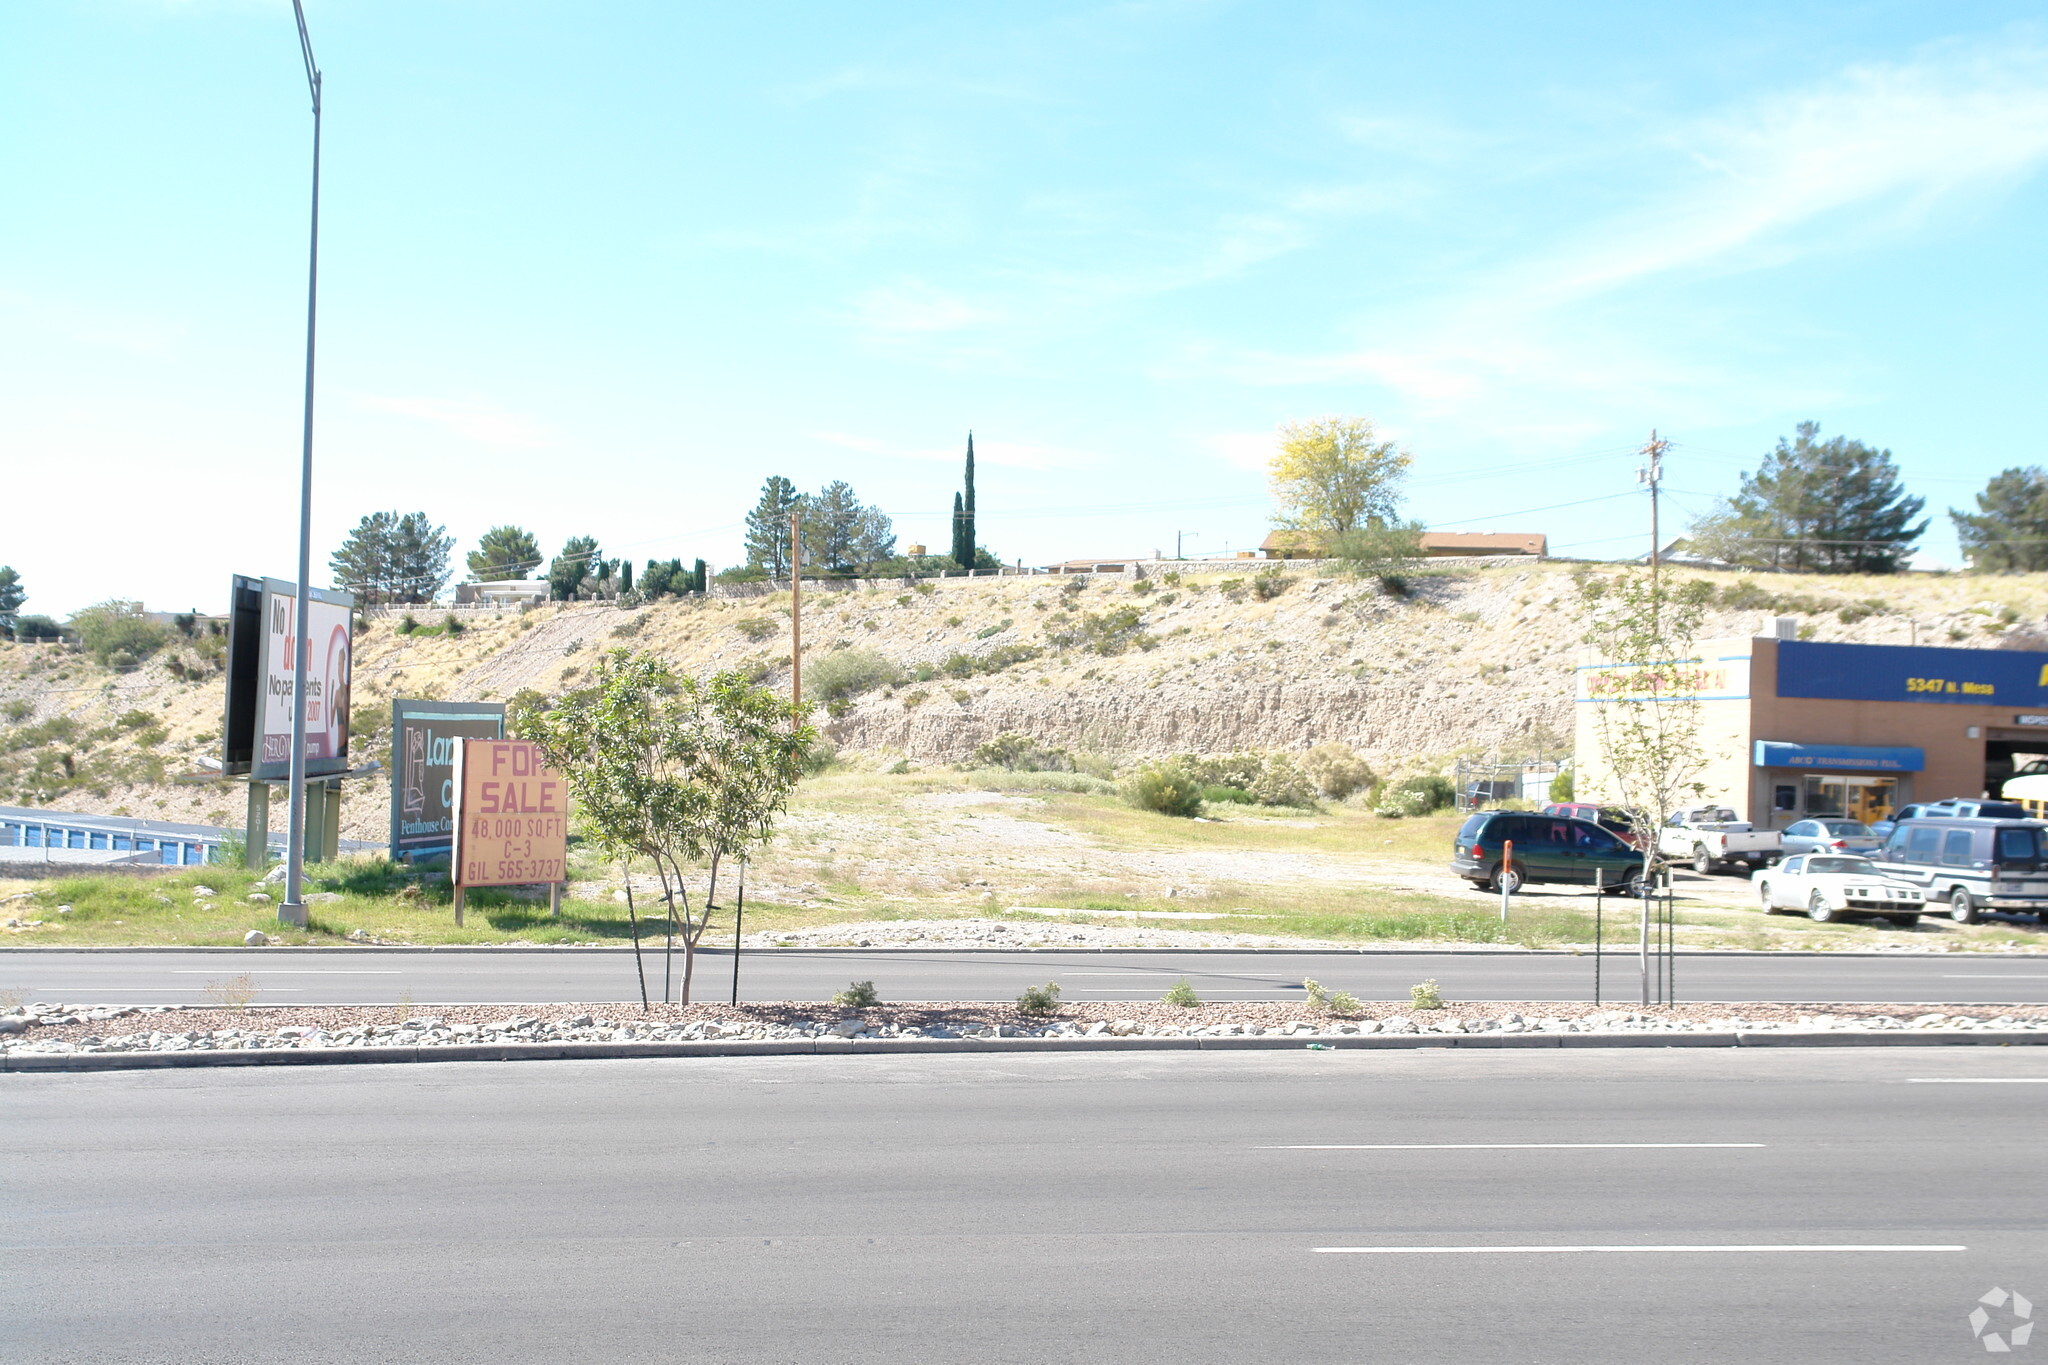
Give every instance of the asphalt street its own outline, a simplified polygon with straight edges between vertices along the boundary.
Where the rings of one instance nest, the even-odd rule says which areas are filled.
[[[1027,986],[1057,980],[1066,1000],[1153,1000],[1184,975],[1206,1001],[1298,1000],[1305,977],[1365,999],[1406,1001],[1410,985],[1434,977],[1450,1000],[1592,1000],[1593,957],[1564,954],[1423,953],[1002,953],[779,949],[748,952],[741,962],[741,997],[752,1000],[824,1000],[854,980],[873,980],[884,1000],[1008,1000]],[[258,1003],[472,1003],[621,1002],[638,998],[632,954],[617,950],[517,951],[259,949],[222,952],[110,952],[0,951],[0,989],[44,1002],[193,1003],[206,1001],[209,985],[248,975]],[[1680,1000],[1920,1003],[2048,1003],[2048,957],[1927,954],[1886,956],[1808,955],[1681,955],[1675,972]],[[1602,998],[1624,1003],[1639,997],[1640,970],[1635,956],[1612,952],[1602,963]],[[731,991],[732,955],[720,950],[700,957],[695,999],[728,999]],[[655,951],[646,958],[651,996],[661,993],[661,958]]]
[[[2030,1050],[1916,1048],[1878,1051],[1263,1054],[709,1059],[28,1075],[0,1077],[1,1205],[0,1357],[12,1362],[708,1362],[864,1365],[868,1362],[1572,1362],[1935,1362],[1985,1357],[1968,1316],[1995,1287],[2048,1307],[2048,1181],[2037,1158],[2048,1058]],[[1987,1312],[1986,1331],[2018,1326],[2011,1302]]]

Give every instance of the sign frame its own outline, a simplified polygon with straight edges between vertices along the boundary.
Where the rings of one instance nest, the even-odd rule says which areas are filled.
[[[315,638],[308,669],[309,701],[317,694],[322,711],[318,721],[308,715],[306,777],[334,776],[347,772],[354,634],[355,595],[342,591],[309,587],[308,594]],[[291,705],[288,680],[292,677],[297,584],[267,577],[260,584],[258,667],[251,728],[248,772],[255,781],[284,781],[290,779]]]
[[[392,860],[453,857],[457,799],[453,769],[462,738],[504,739],[506,706],[500,702],[464,702],[395,698],[392,703],[389,849]],[[438,823],[438,833],[420,827]],[[432,722],[441,722],[438,734]]]
[[[457,748],[454,780],[456,796],[456,837],[450,877],[458,892],[473,886],[560,885],[565,882],[569,801],[568,783],[547,765],[538,745],[526,740],[464,738]]]

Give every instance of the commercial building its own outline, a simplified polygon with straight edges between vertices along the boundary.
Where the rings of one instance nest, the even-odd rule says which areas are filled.
[[[1778,828],[1811,815],[1878,820],[1904,803],[1994,795],[2019,764],[2048,755],[2048,653],[1994,649],[1825,643],[1786,638],[1780,634],[1702,642],[1694,659],[1675,661],[1661,680],[1665,695],[1697,699],[1700,735],[1707,753],[1706,799],[1728,806],[1759,827]],[[1603,757],[1602,734],[1618,715],[1615,704],[1646,695],[1643,669],[1619,668],[1589,657],[1576,670],[1575,766],[1581,799],[1613,799]]]

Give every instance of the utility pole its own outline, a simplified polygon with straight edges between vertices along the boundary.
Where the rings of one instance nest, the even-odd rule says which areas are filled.
[[[1649,562],[1654,581],[1658,571],[1660,559],[1659,502],[1659,486],[1662,474],[1661,461],[1671,443],[1660,439],[1653,428],[1648,442],[1640,451],[1646,462],[1639,470],[1639,482],[1648,487],[1651,499],[1651,545]]]
[[[789,521],[791,541],[790,552],[791,582],[792,652],[791,656],[792,678],[792,702],[800,706],[801,702],[801,571],[800,514],[792,510]],[[793,717],[793,726],[801,725],[801,719]]]
[[[1183,550],[1183,537],[1191,535],[1199,539],[1199,533],[1176,530],[1176,560],[1184,559]]]
[[[300,0],[293,1],[311,99],[313,116],[312,188],[298,562],[295,613],[292,623],[293,658],[292,743],[289,766],[286,878],[278,911],[279,923],[303,927],[309,922],[301,888],[305,843],[306,791],[306,700],[310,645],[308,625],[310,589],[310,518],[311,514],[319,203],[319,165],[323,80],[311,46]]]

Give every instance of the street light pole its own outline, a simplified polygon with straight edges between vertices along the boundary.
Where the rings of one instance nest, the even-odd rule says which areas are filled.
[[[306,780],[306,699],[310,644],[307,626],[309,611],[310,549],[319,205],[319,164],[323,81],[314,56],[300,0],[293,0],[313,111],[313,144],[306,353],[298,560],[295,612],[292,624],[293,651],[292,748],[290,755],[286,882],[277,915],[281,923],[303,927],[309,922],[301,887],[305,846]]]

